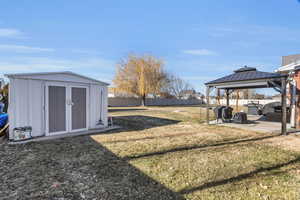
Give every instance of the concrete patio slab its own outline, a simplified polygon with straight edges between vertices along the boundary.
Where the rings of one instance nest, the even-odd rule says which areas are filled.
[[[122,127],[120,126],[115,125],[106,128],[96,129],[92,129],[84,131],[69,133],[57,135],[49,136],[45,136],[33,138],[28,140],[20,141],[9,141],[8,144],[23,144],[33,142],[37,142],[51,140],[63,138],[78,136],[84,135],[88,135],[100,133],[104,133],[108,131],[118,129]]]
[[[210,121],[210,124],[237,128],[255,131],[257,132],[272,133],[280,133],[281,131],[281,122],[268,121],[263,118],[265,117],[254,115],[248,115],[248,122],[247,124],[229,123],[222,123],[221,120],[217,124],[217,121],[216,120]],[[287,124],[287,128],[289,132],[290,131],[293,130],[290,124]]]

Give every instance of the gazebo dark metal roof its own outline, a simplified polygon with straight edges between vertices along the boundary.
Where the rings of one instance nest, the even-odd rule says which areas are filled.
[[[239,69],[234,71],[234,73],[217,79],[209,82],[205,83],[205,85],[211,85],[224,83],[242,81],[258,80],[265,79],[275,79],[283,77],[284,75],[278,73],[274,73],[266,72],[259,71],[255,68],[245,66]]]

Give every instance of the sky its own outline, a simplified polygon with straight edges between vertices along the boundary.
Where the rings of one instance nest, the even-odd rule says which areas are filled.
[[[192,0],[185,1],[179,0],[153,0],[149,1],[133,0],[112,0],[108,1],[100,0],[88,0],[82,1],[64,0],[39,1],[35,0],[1,0],[0,13],[0,76],[6,73],[13,73],[59,71],[71,71],[111,83],[115,73],[115,67],[118,62],[129,54],[134,53],[139,55],[150,54],[164,60],[166,70],[184,79],[194,86],[198,91],[203,92],[205,82],[230,74],[234,70],[245,65],[257,68],[262,71],[275,71],[281,64],[281,56],[300,53],[300,2],[296,0]]]

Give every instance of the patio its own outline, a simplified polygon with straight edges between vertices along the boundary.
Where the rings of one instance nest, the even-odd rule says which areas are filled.
[[[281,133],[281,122],[271,121],[266,118],[267,117],[256,115],[248,115],[248,122],[247,124],[229,123],[224,123],[218,122],[215,120],[209,122],[209,124],[213,125],[217,125],[236,128],[242,129],[259,132],[268,133]],[[288,122],[287,124],[287,128],[288,132],[292,131],[291,126]]]

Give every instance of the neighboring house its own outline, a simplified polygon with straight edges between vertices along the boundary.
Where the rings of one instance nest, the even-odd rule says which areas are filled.
[[[294,54],[296,55],[283,56],[282,59],[282,66],[275,71],[286,74],[288,74],[289,78],[287,90],[288,97],[290,101],[291,113],[291,124],[293,127],[300,128],[300,99],[299,100],[300,92],[300,54]]]
[[[180,94],[181,98],[184,99],[202,99],[203,95],[199,92],[197,92],[194,90],[183,90]]]
[[[109,87],[108,90],[108,97],[112,98],[115,97],[138,97],[135,95],[133,95],[126,92],[122,92],[117,89],[118,88],[113,87]]]
[[[84,131],[92,129],[108,127],[107,100],[107,88],[108,84],[94,79],[70,72],[49,72],[47,73],[37,73],[9,74],[5,75],[9,78],[9,139],[15,139],[15,128],[19,128],[30,127],[32,137],[47,136]]]
[[[108,97],[115,97],[115,95],[114,88],[108,88]]]
[[[108,97],[117,97],[118,95],[116,90],[117,89],[113,87],[109,87],[108,90]]]
[[[294,54],[296,55],[284,56],[282,58],[282,66],[277,69],[276,71],[280,72],[281,73],[286,73],[295,72],[299,70],[300,66],[300,54]]]
[[[273,95],[272,98],[271,96],[272,100],[281,101],[281,94],[277,94],[275,95]]]

